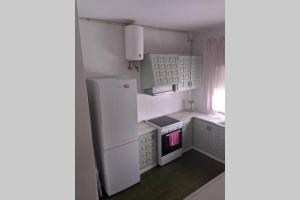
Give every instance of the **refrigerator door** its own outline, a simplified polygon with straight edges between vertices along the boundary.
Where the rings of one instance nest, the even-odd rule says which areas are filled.
[[[108,150],[108,149],[120,146],[138,139],[137,128],[137,88],[135,79],[128,79],[106,78],[97,79],[99,104],[100,104],[99,108],[98,113],[100,113],[100,119],[98,122],[100,126],[101,132],[101,142],[103,150]]]
[[[104,152],[104,186],[106,193],[110,196],[127,188],[139,182],[140,181],[139,166],[138,140],[128,144],[115,148],[108,150]]]

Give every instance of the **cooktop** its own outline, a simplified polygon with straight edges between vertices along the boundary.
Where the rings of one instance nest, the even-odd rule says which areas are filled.
[[[173,124],[180,122],[179,120],[166,116],[162,116],[162,117],[155,118],[150,120],[146,120],[149,122],[159,127],[163,127]]]

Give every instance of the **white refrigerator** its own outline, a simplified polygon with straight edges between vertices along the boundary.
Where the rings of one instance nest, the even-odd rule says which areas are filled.
[[[139,182],[140,181],[139,164],[139,153],[137,127],[137,88],[135,79],[122,79],[115,77],[102,77],[98,78],[87,79],[87,83],[91,120],[93,138],[93,142],[95,150],[95,155],[100,176],[101,184],[109,196],[121,191]]]

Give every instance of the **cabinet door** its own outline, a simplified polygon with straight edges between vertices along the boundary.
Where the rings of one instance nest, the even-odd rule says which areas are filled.
[[[178,90],[181,91],[188,90],[190,89],[189,82],[191,81],[190,76],[190,56],[188,55],[182,55],[178,57],[178,64],[177,62],[178,68],[179,77]]]
[[[220,159],[225,160],[225,128],[223,127],[217,127],[216,136],[217,134],[217,148],[218,146],[217,151],[217,155]]]
[[[140,136],[139,139],[139,153],[140,165],[140,169],[142,169],[157,162],[157,150],[156,135],[156,131],[153,131]]]
[[[217,157],[221,159],[221,160],[225,160],[225,128],[213,124],[199,119],[194,119],[193,124],[193,144],[200,149]]]
[[[156,135],[156,131],[152,131],[154,132],[151,132],[149,136],[149,140],[147,152],[148,152],[147,155],[149,161],[148,164],[151,165],[155,163],[156,163],[157,159],[157,150]]]
[[[191,80],[192,86],[191,84],[191,89],[194,89],[198,87],[201,87],[201,74],[203,73],[202,70],[202,57],[200,56],[192,56],[191,71]]]
[[[225,148],[224,150],[225,144],[225,138],[224,129],[225,128],[214,125],[210,125],[208,129],[209,129],[209,148],[208,153],[209,153],[221,159],[222,160],[224,160],[225,156],[224,154],[225,152]]]
[[[195,119],[193,119],[193,145],[199,148],[200,148],[200,128],[201,124],[200,124],[199,120]]]
[[[139,137],[139,157],[140,169],[142,169],[147,165],[146,160],[146,139],[145,135],[143,135]]]
[[[193,143],[194,145],[202,150],[207,151],[208,149],[208,132],[207,127],[206,129],[208,123],[203,121],[199,119],[194,119],[193,124]]]
[[[205,127],[206,127],[205,123],[200,132],[200,149],[204,150],[205,151],[209,151],[209,133],[206,129]]]
[[[184,150],[192,146],[192,138],[193,140],[192,136],[193,128],[192,121],[193,120],[189,119],[183,122],[183,129],[182,133],[183,137],[183,150]]]
[[[220,158],[220,153],[221,147],[220,136],[219,131],[217,126],[210,124],[207,127],[209,134],[209,139],[208,144],[209,142],[208,153],[209,153],[219,158]]]

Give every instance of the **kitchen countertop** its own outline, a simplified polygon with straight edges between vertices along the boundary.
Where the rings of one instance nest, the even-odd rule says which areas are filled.
[[[214,124],[218,126],[225,127],[225,126],[219,123],[225,121],[225,117],[223,115],[219,114],[211,114],[196,112],[184,111],[180,111],[178,112],[172,113],[167,115],[167,116],[183,121],[193,118],[193,117],[196,118],[204,120]],[[153,131],[157,128],[143,121],[138,123],[138,134],[139,136]]]
[[[156,128],[156,127],[153,126],[143,121],[143,122],[138,123],[138,134],[139,136],[144,134],[147,133],[151,132],[157,129]]]
[[[220,114],[205,113],[195,112],[184,111],[180,111],[178,112],[169,114],[168,116],[172,117],[181,121],[185,121],[186,120],[194,117],[195,118],[201,119],[212,123],[222,127],[226,127],[224,125],[220,124],[221,122],[225,121],[225,116]]]

